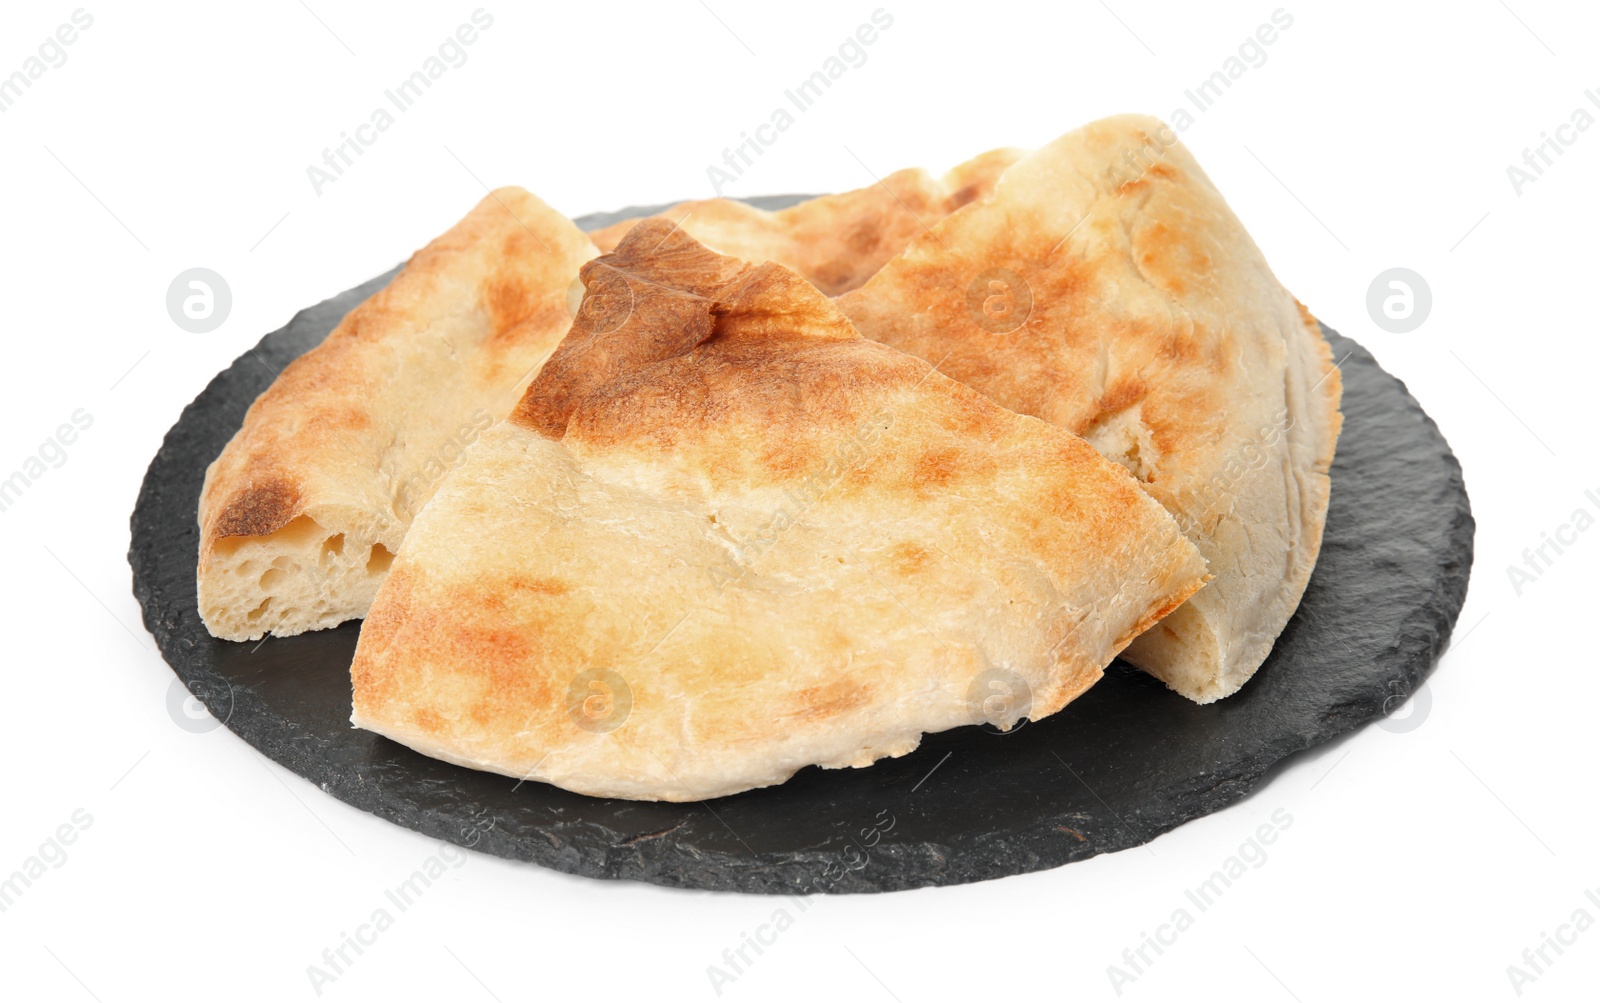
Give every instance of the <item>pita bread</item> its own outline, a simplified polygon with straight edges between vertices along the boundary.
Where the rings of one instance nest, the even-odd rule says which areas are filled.
[[[712,249],[751,262],[774,261],[796,271],[831,296],[856,288],[918,235],[956,209],[987,193],[1001,173],[1025,153],[1019,149],[996,149],[965,162],[938,178],[921,169],[900,170],[874,185],[846,193],[815,198],[772,213],[732,199],[714,199],[681,203],[653,217],[677,223],[692,237]],[[601,251],[610,251],[638,221],[636,217],[591,233]]]
[[[531,377],[560,340],[570,322],[565,293],[581,264],[598,253],[587,237],[565,218],[520,188],[492,192],[462,222],[418,252],[389,285],[351,312],[322,344],[290,364],[251,407],[241,428],[208,470],[199,506],[201,538],[197,575],[200,614],[214,637],[245,640],[329,627],[364,615],[414,515],[467,445],[510,411]]]
[[[1168,127],[1153,118],[1123,115],[1073,131],[1011,166],[991,193],[935,226],[838,305],[864,335],[937,363],[941,370],[1006,406],[1084,437],[1108,458],[1127,468],[1174,516],[1207,558],[1216,580],[1130,647],[1124,656],[1194,701],[1208,702],[1233,693],[1257,670],[1298,604],[1320,547],[1329,490],[1328,472],[1340,426],[1340,378],[1315,320],[1275,279],[1261,253],[1202,170]]]
[[[665,220],[638,224],[613,253],[584,266],[585,312],[508,420],[486,431],[418,517],[364,624],[352,669],[355,723],[437,758],[598,796],[688,801],[779,783],[804,766],[862,766],[915,749],[922,733],[988,720],[1001,727],[1053,713],[1090,686],[1121,647],[1203,584],[1205,565],[1171,519],[1127,474],[1071,435],[1003,409],[916,359],[860,337],[820,291],[778,264],[750,265],[709,252]]]

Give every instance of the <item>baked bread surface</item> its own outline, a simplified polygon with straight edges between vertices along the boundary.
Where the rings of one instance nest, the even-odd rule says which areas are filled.
[[[1094,683],[1119,650],[1205,583],[1205,564],[1171,518],[1123,471],[1073,435],[1002,408],[916,358],[862,338],[819,290],[778,264],[753,265],[709,252],[669,221],[645,220],[582,272],[587,291],[577,322],[509,418],[485,433],[415,521],[364,625],[353,666],[354,723],[441,759],[599,796],[688,802],[782,782],[803,766],[856,767],[914,750],[922,734],[985,721],[1002,728],[1054,713]]]

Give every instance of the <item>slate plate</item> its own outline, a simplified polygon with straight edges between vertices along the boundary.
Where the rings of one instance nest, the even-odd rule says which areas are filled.
[[[339,799],[434,838],[591,877],[636,879],[677,887],[771,893],[882,891],[975,881],[1047,868],[1144,843],[1184,822],[1242,800],[1283,758],[1355,728],[1392,709],[1420,684],[1445,646],[1464,599],[1473,550],[1473,523],[1459,465],[1435,426],[1409,394],[1358,345],[1329,331],[1336,359],[1343,358],[1345,428],[1338,449],[1324,547],[1303,602],[1257,677],[1233,698],[1202,708],[1122,663],[1063,712],[1005,735],[974,726],[927,737],[916,753],[860,770],[804,770],[784,785],[699,804],[644,803],[590,798],[434,761],[348,724],[352,689],[347,675],[360,624],[252,645],[211,639],[196,613],[197,501],[205,469],[238,427],[249,404],[289,361],[321,341],[345,312],[390,280],[392,272],[301,313],[223,371],[185,411],[149,467],[132,519],[130,563],[145,622],[177,674],[230,729],[262,752]],[[650,208],[579,220],[590,229]],[[770,208],[799,197],[760,200]]]

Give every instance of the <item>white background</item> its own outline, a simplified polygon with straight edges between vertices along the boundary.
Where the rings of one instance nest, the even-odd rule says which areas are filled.
[[[80,407],[94,423],[1,519],[5,632],[0,872],[10,873],[79,808],[93,818],[67,856],[0,916],[0,994],[9,999],[315,999],[306,971],[437,846],[343,804],[261,758],[225,729],[194,735],[167,714],[170,672],[156,653],[129,590],[127,519],[146,465],[178,413],[218,370],[301,308],[384,271],[459,218],[490,185],[521,184],[569,214],[711,194],[705,171],[871,16],[876,0],[786,6],[671,0],[647,4],[490,4],[493,28],[340,179],[317,195],[305,171],[429,56],[478,4],[268,0],[251,4],[94,4],[92,26],[0,118],[0,264],[5,322],[0,473],[9,474]],[[1047,999],[1117,999],[1107,972],[1278,808],[1294,818],[1268,856],[1122,993],[1128,999],[1516,999],[1506,968],[1570,918],[1600,883],[1593,773],[1600,692],[1593,635],[1600,531],[1588,531],[1519,596],[1505,570],[1600,494],[1595,431],[1598,128],[1583,133],[1540,180],[1516,192],[1506,170],[1600,89],[1600,16],[1592,6],[1537,0],[1469,0],[1456,4],[1292,2],[1293,26],[1183,136],[1292,290],[1330,325],[1368,346],[1432,413],[1463,463],[1478,523],[1477,562],[1455,649],[1442,659],[1410,730],[1372,728],[1296,761],[1246,802],[1132,850],[1051,871],[963,887],[815,901],[722,998],[925,1001],[1022,990]],[[1166,117],[1278,7],[1274,0],[1205,4],[1072,0],[1042,6],[887,4],[893,27],[728,193],[848,190],[906,165],[941,169],[998,144],[1036,146],[1091,118],[1132,109]],[[324,999],[717,999],[705,970],[785,902],[588,880],[472,854],[330,986]],[[172,277],[194,265],[215,269],[232,285],[233,314],[210,335],[180,331],[163,304]],[[1414,333],[1385,334],[1364,307],[1369,282],[1393,265],[1414,269],[1432,285],[1433,313]],[[1584,932],[1522,995],[1547,1000],[1587,999],[1600,979],[1600,928]],[[76,5],[8,3],[0,15],[0,75],[21,67]]]

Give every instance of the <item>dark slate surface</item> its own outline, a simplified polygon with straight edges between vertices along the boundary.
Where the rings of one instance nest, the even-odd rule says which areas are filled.
[[[133,515],[130,563],[145,622],[178,676],[241,738],[337,798],[431,837],[581,875],[642,880],[670,886],[754,892],[869,892],[976,881],[1046,868],[1133,846],[1246,797],[1286,757],[1372,721],[1419,685],[1443,650],[1463,602],[1473,550],[1473,522],[1459,466],[1431,419],[1359,344],[1328,332],[1343,369],[1345,425],[1333,471],[1333,492],[1322,555],[1301,607],[1259,674],[1237,696],[1197,707],[1119,661],[1091,691],[1055,716],[1004,735],[974,727],[928,736],[916,753],[862,770],[804,770],[785,785],[698,804],[645,803],[590,798],[434,761],[348,724],[351,692],[348,670],[360,624],[254,645],[217,641],[207,634],[196,611],[197,500],[204,472],[275,372],[323,338],[345,312],[388,281],[392,272],[301,313],[221,373],[184,412],[150,466]],[[591,228],[649,208],[581,220]]]

